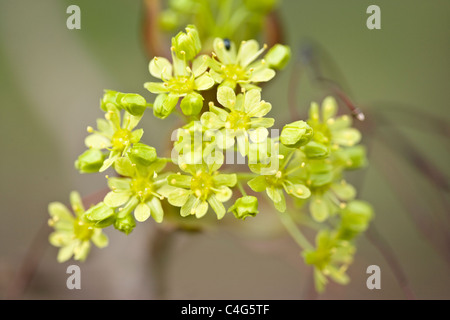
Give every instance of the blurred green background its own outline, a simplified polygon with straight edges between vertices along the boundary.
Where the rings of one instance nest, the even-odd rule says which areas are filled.
[[[150,58],[146,53],[142,35],[143,7],[142,1],[98,0],[94,1],[28,0],[0,0],[0,154],[0,298],[49,299],[149,299],[157,297],[154,288],[163,279],[165,284],[165,298],[188,299],[405,299],[404,282],[419,299],[450,299],[448,179],[450,172],[449,136],[450,46],[450,2],[446,0],[423,1],[419,0],[376,1],[350,0],[282,1],[279,10],[286,43],[292,46],[293,60],[264,90],[264,98],[273,104],[272,116],[281,124],[289,121],[288,105],[294,100],[303,115],[312,100],[318,100],[330,92],[313,84],[303,71],[293,76],[300,45],[307,40],[318,45],[317,57],[323,62],[323,71],[343,86],[368,117],[368,121],[357,125],[364,133],[363,142],[369,146],[370,167],[351,175],[359,190],[359,197],[372,203],[377,213],[373,225],[392,250],[393,257],[399,264],[406,280],[400,278],[374,243],[364,236],[358,240],[358,251],[349,272],[351,283],[344,287],[330,283],[325,294],[316,297],[311,291],[311,268],[304,265],[297,247],[290,238],[262,237],[250,219],[245,220],[242,229],[219,228],[204,234],[179,234],[172,239],[168,262],[163,275],[155,271],[149,261],[149,244],[156,231],[150,219],[128,236],[109,230],[110,246],[103,250],[93,249],[87,262],[81,264],[82,290],[66,289],[66,268],[71,262],[60,264],[56,262],[56,249],[48,245],[46,238],[47,204],[52,201],[67,202],[70,190],[79,190],[82,196],[92,195],[106,187],[103,175],[80,175],[73,167],[74,160],[85,148],[86,127],[102,116],[98,103],[104,89],[140,93],[150,101],[154,98],[143,87],[143,83],[150,80],[147,66]],[[148,113],[143,122],[144,141],[159,149],[173,126],[173,119],[157,120]],[[381,7],[381,30],[368,30],[366,9],[372,3]],[[66,7],[76,3],[81,9],[81,30],[68,30]],[[381,290],[368,290],[366,268],[373,263],[381,268]],[[406,150],[410,142],[440,175],[426,179],[424,166],[416,167],[419,160]],[[268,208],[253,219],[256,226],[271,214]],[[289,97],[288,90],[295,76],[298,80],[294,92]],[[389,119],[389,125],[378,121],[380,116]],[[30,279],[30,283],[20,283],[20,279]]]

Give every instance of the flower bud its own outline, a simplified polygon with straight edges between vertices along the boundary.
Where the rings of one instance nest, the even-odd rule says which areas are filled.
[[[268,63],[269,68],[277,69],[280,70],[284,68],[286,66],[290,59],[291,55],[291,50],[289,46],[284,45],[280,44],[276,44],[268,51],[265,57],[266,62]]]
[[[341,217],[340,238],[347,240],[351,240],[353,238],[358,234],[365,231],[368,227],[369,223],[373,216],[373,209],[367,202],[358,200],[354,200],[346,204],[348,205],[344,208],[341,213]]]
[[[204,98],[199,94],[195,92],[192,92],[184,97],[181,101],[180,106],[183,113],[184,114],[188,116],[195,115],[199,114],[203,106],[203,102]]]
[[[81,173],[93,173],[98,172],[102,165],[105,159],[103,152],[97,149],[89,149],[82,153],[75,162],[75,168]]]
[[[119,94],[118,96],[119,100],[118,102],[120,107],[121,107],[125,110],[132,115],[137,116],[141,116],[144,112],[147,106],[147,102],[146,101],[141,95],[132,93],[128,93],[126,94]]]
[[[324,145],[314,141],[310,141],[305,146],[304,145],[302,150],[304,151],[307,157],[313,159],[317,159],[326,158],[329,154],[329,149],[328,147]]]
[[[109,104],[113,104],[115,107],[117,104],[117,98],[119,94],[119,92],[111,90],[105,90],[104,96],[100,102],[100,106],[103,111],[108,111],[107,105]]]
[[[194,59],[201,49],[201,43],[199,35],[197,30],[195,26],[190,25],[185,28],[186,32],[179,32],[172,40],[172,45],[174,48],[176,55],[179,59],[189,61]]]
[[[139,164],[144,166],[148,166],[149,165],[154,161],[155,161],[157,157],[157,153],[155,148],[144,144],[142,143],[137,143],[133,145],[133,146],[129,151],[129,156],[133,163]]]
[[[96,205],[92,207],[85,212],[85,218],[88,220],[97,224],[98,223],[114,216],[114,210],[106,205],[104,202],[101,202]]]
[[[258,200],[256,197],[252,196],[244,196],[238,199],[237,199],[233,206],[230,207],[228,211],[232,211],[236,218],[245,220],[244,219],[249,216],[254,216],[259,212],[258,209]]]
[[[135,219],[134,219],[132,215],[129,214],[125,216],[120,218],[117,218],[114,223],[114,228],[115,228],[120,231],[123,232],[128,235],[128,234],[132,232],[136,225]]]
[[[154,101],[153,110],[154,115],[159,118],[164,119],[170,115],[175,107],[178,101],[178,97],[176,96],[169,95],[165,94],[159,94]]]
[[[311,139],[313,135],[313,129],[304,121],[300,120],[286,125],[283,128],[281,133],[280,138],[281,143],[288,147],[299,147],[308,143]]]

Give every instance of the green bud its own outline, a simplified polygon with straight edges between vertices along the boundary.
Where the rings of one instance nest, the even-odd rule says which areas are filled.
[[[177,103],[179,98],[177,96],[164,94],[159,94],[154,101],[153,110],[154,115],[159,118],[164,119],[170,115],[175,107]]]
[[[308,158],[314,159],[323,158],[327,157],[329,154],[329,149],[328,147],[324,145],[314,141],[311,141],[304,146],[303,145],[303,150]]]
[[[103,111],[108,111],[107,105],[110,104],[114,104],[112,105],[117,106],[117,98],[119,94],[119,92],[111,90],[105,90],[104,96],[103,97],[100,103],[100,106]]]
[[[269,68],[277,69],[280,70],[284,68],[290,60],[291,56],[291,50],[289,46],[284,45],[280,44],[276,44],[269,50],[265,56],[265,59],[268,64]]]
[[[280,138],[281,143],[288,147],[293,147],[297,148],[306,144],[310,141],[313,135],[313,129],[304,121],[300,120],[286,125],[283,128],[281,133]]]
[[[237,199],[233,206],[230,207],[228,211],[232,211],[236,218],[245,220],[244,219],[249,216],[254,216],[259,212],[258,209],[258,200],[256,197],[252,196],[244,196],[238,199]]]
[[[146,101],[141,95],[132,93],[128,93],[126,94],[119,94],[118,98],[119,106],[123,108],[125,110],[132,115],[137,116],[141,116],[144,112],[147,107],[147,103]]]
[[[102,166],[105,159],[103,152],[97,149],[89,149],[82,153],[75,162],[75,168],[81,173],[94,173],[99,171]]]
[[[96,223],[107,219],[112,217],[114,214],[114,210],[106,205],[104,202],[101,202],[96,205],[90,208],[85,212],[85,216],[87,220],[91,221]]]
[[[368,227],[370,221],[373,217],[373,209],[367,202],[359,200],[353,200],[347,204],[341,213],[341,225],[339,233],[341,239],[348,240],[352,239],[358,234],[365,231]]]
[[[157,157],[157,153],[155,148],[142,143],[135,143],[131,149],[130,149],[128,154],[133,163],[139,164],[144,166],[148,166],[153,162],[155,161]]]
[[[135,218],[131,215],[129,214],[125,216],[120,218],[119,217],[115,220],[114,224],[114,228],[128,235],[128,234],[132,232],[136,225]]]
[[[199,94],[195,92],[186,95],[181,101],[180,106],[183,113],[184,114],[188,116],[195,115],[199,114],[203,106],[203,102],[204,98]]]
[[[192,25],[188,25],[185,29],[187,33],[179,32],[172,40],[172,45],[174,48],[176,54],[179,59],[189,61],[194,59],[201,49],[201,43],[199,35],[196,27]]]

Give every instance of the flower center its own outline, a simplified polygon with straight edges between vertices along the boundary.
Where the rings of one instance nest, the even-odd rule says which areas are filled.
[[[131,189],[133,193],[134,194],[135,194],[140,198],[141,202],[145,202],[151,199],[152,196],[154,196],[153,185],[151,180],[147,178],[139,177],[132,179],[131,184]]]
[[[183,76],[180,76],[172,78],[167,82],[167,87],[169,91],[170,92],[176,94],[185,94],[189,93],[193,91],[195,86],[194,79],[193,77]]]
[[[226,79],[234,81],[245,80],[243,81],[248,80],[248,76],[245,69],[244,69],[239,65],[226,65],[223,69],[223,75],[224,75]]]
[[[250,128],[250,118],[246,113],[239,111],[231,111],[227,117],[227,123],[230,123],[227,127],[227,129],[229,125],[229,129],[233,129],[235,130],[242,129],[246,130]]]
[[[203,172],[199,172],[194,176],[193,177],[191,181],[191,189],[197,197],[203,199],[201,200],[206,200],[212,192],[212,188],[214,188],[214,183],[212,177],[207,173]]]
[[[93,227],[91,225],[84,222],[82,220],[76,219],[74,223],[74,233],[76,238],[83,241],[89,240],[92,236],[94,231]]]
[[[114,134],[111,140],[113,150],[118,151],[123,151],[126,147],[130,145],[131,133],[132,132],[126,129],[118,129]]]
[[[325,123],[320,123],[312,126],[312,127],[314,131],[314,135],[313,139],[318,142],[326,144],[329,144],[332,138],[331,132],[327,124]]]
[[[268,184],[273,186],[280,187],[282,186],[285,179],[284,175],[282,171],[278,171],[275,175],[270,175],[266,176],[266,180]]]

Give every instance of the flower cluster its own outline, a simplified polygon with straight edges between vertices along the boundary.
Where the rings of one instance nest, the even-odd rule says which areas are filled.
[[[75,217],[60,203],[52,203],[49,208],[50,224],[56,230],[50,237],[50,242],[60,248],[57,261],[65,261],[73,257],[83,261],[88,254],[91,241],[99,247],[107,246],[107,239],[101,230],[111,226],[126,234],[132,232],[137,224],[151,219],[158,223],[179,223],[180,219],[172,220],[174,211],[181,220],[191,217],[201,219],[207,215],[222,220],[228,215],[243,220],[261,213],[260,200],[264,199],[271,203],[291,232],[300,232],[296,219],[307,216],[321,226],[316,241],[316,246],[300,241],[306,263],[314,266],[317,286],[321,290],[329,277],[342,284],[348,281],[345,271],[355,251],[353,241],[366,228],[373,215],[370,205],[356,198],[356,189],[343,179],[345,171],[360,168],[366,164],[365,149],[358,144],[362,138],[359,131],[351,127],[351,118],[345,115],[337,117],[337,102],[331,97],[326,98],[320,106],[312,102],[308,119],[285,124],[279,136],[271,133],[276,119],[269,117],[273,104],[264,100],[261,85],[271,80],[279,70],[286,66],[290,58],[289,46],[276,44],[263,56],[267,46],[260,46],[256,40],[241,41],[238,49],[233,41],[221,38],[214,38],[211,51],[204,51],[198,30],[194,25],[190,25],[171,39],[171,61],[164,57],[154,57],[149,64],[150,75],[162,81],[145,83],[144,87],[156,96],[152,104],[140,95],[106,90],[99,104],[105,116],[97,120],[97,129],[89,127],[85,143],[88,149],[79,156],[74,165],[82,174],[110,171],[106,177],[109,191],[101,201],[85,210],[77,193],[70,195]],[[142,142],[144,131],[138,126],[147,109],[152,109],[155,117],[164,119],[175,113],[186,122],[177,131],[170,158],[160,157],[155,148]],[[235,157],[245,170],[233,166]]]

